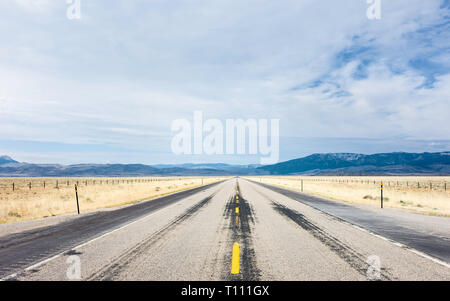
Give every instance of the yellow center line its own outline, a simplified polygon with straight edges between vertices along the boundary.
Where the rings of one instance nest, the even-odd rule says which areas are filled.
[[[239,274],[240,269],[239,258],[239,245],[238,243],[234,243],[233,247],[232,260],[231,274]]]
[[[236,214],[239,214],[239,207],[236,207]]]

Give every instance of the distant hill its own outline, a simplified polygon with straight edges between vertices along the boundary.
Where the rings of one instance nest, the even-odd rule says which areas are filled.
[[[0,156],[0,165],[13,164],[20,163],[16,161],[11,158],[12,157],[6,156]]]
[[[258,174],[264,172],[254,169],[260,165],[231,165],[219,163],[217,164],[184,164],[178,165],[174,164],[158,165],[128,164],[84,164],[70,165],[48,164],[40,164],[20,163],[6,156],[2,156],[0,163],[0,176],[9,177],[73,177],[77,176],[88,177],[106,176],[111,177],[122,177],[127,176],[131,177],[148,176],[216,176],[239,175]]]
[[[450,175],[450,152],[443,152],[439,153],[392,153],[368,155],[348,153],[317,154],[268,166],[252,165],[232,165],[220,163],[214,164],[166,164],[154,165],[132,164],[85,164],[69,165],[20,163],[7,156],[0,156],[0,176],[11,177],[69,177],[74,176],[93,177],[100,176],[114,177],[163,176],[205,176],[258,175],[356,175],[360,176],[369,175]]]
[[[390,153],[369,155],[346,153],[316,154],[302,158],[267,166],[260,167],[259,169],[273,175],[307,174],[326,175],[372,175],[425,174],[446,175],[450,175],[450,152],[441,152],[439,153]]]

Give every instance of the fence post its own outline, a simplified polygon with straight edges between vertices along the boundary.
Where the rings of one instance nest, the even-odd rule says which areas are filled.
[[[45,180],[43,183],[43,187],[45,190],[46,185]]]
[[[30,181],[29,186],[30,191],[31,189],[31,187],[32,185]]]
[[[301,192],[303,192],[304,191],[303,180],[302,178],[301,183]]]
[[[77,211],[79,215],[80,213],[79,206],[78,193],[78,189],[77,191],[78,186],[79,185],[75,184],[75,191],[76,197],[77,207]]]
[[[383,209],[383,183],[381,183],[381,209]]]
[[[13,181],[12,186],[12,190],[15,191],[15,183]]]

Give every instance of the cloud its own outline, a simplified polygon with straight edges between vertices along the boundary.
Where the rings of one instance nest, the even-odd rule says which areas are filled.
[[[297,0],[265,1],[204,1],[200,0],[148,1],[139,0],[95,1],[82,0],[82,20],[67,20],[65,1],[43,1],[10,0],[0,3],[0,31],[3,41],[0,45],[0,94],[9,109],[0,111],[0,140],[44,141],[48,143],[115,146],[122,149],[147,150],[150,158],[157,151],[170,160],[170,123],[176,118],[191,118],[193,110],[203,110],[206,118],[280,118],[282,137],[293,137],[398,139],[400,147],[408,139],[427,139],[444,140],[450,137],[445,114],[449,109],[449,43],[448,3],[441,1],[383,1],[382,20],[370,21],[366,18],[367,1],[354,0],[330,1]],[[285,148],[297,148],[301,153],[301,145],[293,144]]]
[[[57,1],[51,0],[6,0],[4,1],[8,4],[14,4],[23,9],[24,9],[29,12],[39,13],[46,12],[54,8]]]

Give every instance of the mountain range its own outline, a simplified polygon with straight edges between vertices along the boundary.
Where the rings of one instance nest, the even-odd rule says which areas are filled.
[[[257,165],[231,165],[222,163],[212,164],[162,164],[154,165],[132,164],[81,164],[71,165],[49,164],[36,164],[19,162],[7,156],[0,156],[0,176],[9,177],[62,177],[81,176],[85,177],[106,176],[110,177],[121,176],[214,176],[241,175],[350,175],[360,176],[369,175],[450,175],[450,152],[442,152],[438,153],[390,153],[367,155],[363,154],[345,153],[314,154],[309,156],[272,165],[261,166]]]
[[[441,152],[439,153],[388,153],[368,155],[361,154],[347,153],[316,154],[306,157],[259,168],[270,174],[275,175],[307,174],[318,175],[408,175],[450,175],[450,152]]]

